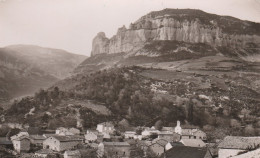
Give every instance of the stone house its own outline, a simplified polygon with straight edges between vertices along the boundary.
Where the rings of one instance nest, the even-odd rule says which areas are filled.
[[[98,152],[97,152],[100,157],[104,156],[104,155],[108,157],[114,156],[119,157],[123,157],[125,158],[130,157],[130,148],[131,148],[129,143],[125,142],[103,142],[98,145]]]
[[[173,132],[161,132],[158,134],[158,138],[161,139],[167,140],[169,142],[173,141]]]
[[[55,135],[57,136],[52,136],[43,141],[43,148],[46,149],[50,149],[56,151],[62,151],[69,150],[75,148],[75,147],[83,142],[84,138],[69,136],[61,136]]]
[[[64,154],[64,158],[81,158],[81,152],[80,154],[79,150],[75,150],[73,151],[67,150],[69,151],[65,151]]]
[[[24,136],[19,137],[12,139],[13,146],[15,151],[17,151],[19,153],[24,152],[28,152],[30,149],[30,141],[29,137],[24,135]]]
[[[126,139],[133,139],[136,133],[135,131],[125,131],[124,135]]]
[[[43,145],[43,141],[47,138],[42,135],[30,135],[29,137],[31,141],[31,143],[36,145],[37,146],[42,146]]]
[[[148,150],[152,151],[152,152],[158,156],[159,156],[165,152],[165,146],[162,146],[162,145],[158,143],[153,143],[155,144],[151,144],[148,148]]]
[[[55,134],[58,135],[66,136],[75,135],[70,131],[69,130],[69,129],[62,127],[60,127],[56,129]]]
[[[219,158],[226,158],[238,155],[241,152],[246,152],[251,148],[256,148],[259,144],[260,146],[260,137],[248,137],[230,136],[226,136],[223,141],[219,144],[218,148],[219,148],[218,154]]]
[[[167,145],[168,141],[165,141],[167,140],[156,138],[158,139],[154,139],[152,142],[152,143],[148,148],[148,150],[152,151],[152,152],[158,156],[159,156],[165,152],[165,146]]]
[[[180,125],[180,121],[177,121],[177,126],[175,128],[175,133],[180,134],[181,136],[181,138],[188,139],[198,139],[205,140],[207,139],[206,134],[206,133],[201,130],[197,128],[182,128]]]
[[[207,138],[206,133],[201,130],[197,129],[198,130],[193,131],[193,136],[195,136],[195,139],[207,140]]]
[[[143,132],[141,133],[143,137],[149,136],[153,134],[157,134],[161,132],[160,131],[155,129],[154,127],[148,128],[150,127],[147,127],[143,130],[145,131],[141,131]]]
[[[208,149],[206,148],[189,147],[187,146],[176,146],[166,151],[165,154],[162,155],[161,158],[212,158],[212,156]]]
[[[80,130],[76,128],[69,128],[68,131],[73,134],[76,135],[80,135]]]
[[[94,130],[87,130],[87,131],[85,135],[85,143],[87,143],[94,142],[98,140],[98,135],[99,135],[98,131]]]
[[[114,125],[110,122],[105,122],[101,123],[97,125],[97,129],[96,130],[101,133],[113,133],[115,130]]]

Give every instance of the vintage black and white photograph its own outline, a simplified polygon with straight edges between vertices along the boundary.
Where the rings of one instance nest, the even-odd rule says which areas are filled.
[[[260,158],[260,0],[0,0],[0,158]]]

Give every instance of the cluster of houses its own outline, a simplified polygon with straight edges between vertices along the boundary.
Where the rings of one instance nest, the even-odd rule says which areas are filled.
[[[213,146],[218,149],[217,154],[211,151],[212,144],[207,142],[207,136],[203,131],[197,128],[182,128],[178,120],[176,127],[163,127],[159,130],[154,127],[141,127],[142,131],[137,133],[136,131],[126,131],[120,135],[121,134],[116,134],[114,125],[110,122],[106,122],[98,124],[96,130],[88,130],[83,133],[78,129],[74,128],[65,128],[61,127],[56,129],[55,133],[32,134],[26,130],[22,130],[17,134],[13,136],[8,140],[4,138],[0,138],[0,147],[11,148],[18,155],[28,155],[28,157],[39,157],[44,158],[51,155],[59,155],[65,158],[76,158],[87,157],[82,153],[86,147],[95,151],[97,157],[112,157],[111,155],[122,158],[126,158],[130,156],[133,151],[133,145],[142,149],[145,158],[150,153],[158,157],[165,158],[211,158],[215,157],[224,158],[241,158],[260,157],[260,151],[259,147],[260,143],[260,137],[239,137],[229,136],[215,144]],[[38,150],[32,150],[32,146],[37,147]]]

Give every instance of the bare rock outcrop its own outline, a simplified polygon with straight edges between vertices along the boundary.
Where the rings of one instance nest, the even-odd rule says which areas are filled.
[[[117,34],[112,37],[113,38],[108,39],[103,32],[100,33],[94,38],[92,46],[93,46],[91,55],[105,53],[109,54],[126,52],[127,53],[135,51],[143,47],[145,43],[154,40],[173,40],[194,43],[205,43],[214,46],[246,47],[249,44],[253,43],[260,46],[260,31],[258,27],[260,24],[241,20],[230,17],[219,16],[213,14],[209,14],[199,10],[192,10],[186,9],[182,10],[174,9],[166,9],[158,12],[152,12],[142,17],[135,22],[130,24],[129,29],[124,26],[118,29]]]

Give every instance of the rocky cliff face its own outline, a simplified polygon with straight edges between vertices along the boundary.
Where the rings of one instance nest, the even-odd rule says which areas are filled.
[[[191,43],[205,43],[214,46],[246,47],[253,44],[256,45],[260,45],[260,24],[241,20],[230,17],[219,16],[213,14],[209,14],[199,10],[181,9],[167,9],[157,12],[152,12],[142,17],[134,23],[131,23],[128,29],[124,26],[118,29],[117,34],[110,39],[107,38],[104,33],[100,33],[94,38],[92,46],[92,55],[104,53],[111,54],[125,52],[127,53],[136,51],[143,47],[147,42],[159,40],[173,40]]]

